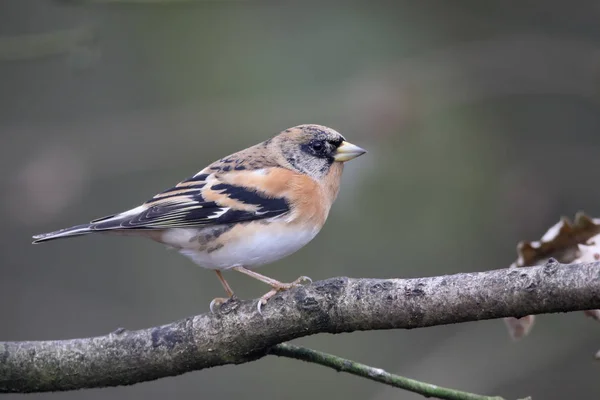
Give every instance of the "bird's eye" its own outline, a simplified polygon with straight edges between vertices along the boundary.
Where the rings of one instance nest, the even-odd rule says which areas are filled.
[[[316,152],[320,152],[323,150],[324,146],[323,142],[319,141],[314,141],[316,142],[312,142],[311,145],[312,149]]]

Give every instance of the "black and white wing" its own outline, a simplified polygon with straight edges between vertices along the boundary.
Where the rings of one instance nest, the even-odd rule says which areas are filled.
[[[124,212],[94,220],[89,223],[35,236],[35,243],[65,237],[81,235],[99,231],[141,229],[155,229],[180,228],[218,224],[227,224],[276,217],[290,212],[290,205],[284,197],[273,197],[249,187],[225,183],[219,179],[218,175],[201,172],[169,189],[158,194],[140,206]],[[239,173],[255,173],[252,171],[240,171]]]

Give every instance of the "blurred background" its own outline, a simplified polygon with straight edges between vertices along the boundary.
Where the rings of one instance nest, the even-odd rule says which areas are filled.
[[[537,239],[563,215],[572,216],[578,209],[599,217],[600,131],[600,1],[520,1],[462,1],[294,3],[218,1],[95,1],[3,0],[0,6],[0,218],[0,340],[64,339],[105,334],[119,327],[136,330],[208,311],[210,300],[224,293],[215,275],[162,246],[142,239],[95,236],[31,246],[31,235],[73,225],[132,207],[221,157],[266,139],[287,127],[309,122],[331,126],[370,152],[347,165],[340,195],[320,236],[300,252],[259,271],[286,282],[304,274],[318,280],[341,275],[356,277],[414,277],[505,268],[515,259],[517,241]],[[480,393],[539,399],[596,398],[600,395],[600,364],[592,359],[600,344],[600,323],[578,314],[540,316],[530,336],[513,344],[501,320],[406,331],[384,331],[308,337],[296,342],[439,385]],[[37,399],[258,399],[273,398],[416,399],[421,397],[317,366],[269,356],[252,364],[221,367],[134,386],[31,396]],[[266,290],[262,283],[231,273],[226,277],[241,298],[256,298]]]

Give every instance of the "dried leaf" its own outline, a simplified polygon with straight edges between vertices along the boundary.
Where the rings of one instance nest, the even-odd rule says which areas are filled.
[[[532,328],[535,321],[535,315],[530,315],[525,317],[519,318],[504,318],[506,325],[510,335],[513,340],[518,340],[527,335]]]
[[[588,310],[584,311],[584,313],[585,315],[594,319],[597,321],[600,321],[600,310]]]
[[[576,214],[573,224],[565,216],[544,234],[540,241],[520,242],[517,247],[518,258],[510,267],[514,267],[533,266],[543,264],[550,258],[554,258],[562,263],[571,263],[580,256],[579,245],[585,244],[594,236],[600,234],[600,219],[591,218],[581,212]]]
[[[600,235],[596,235],[589,239],[586,243],[578,245],[578,249],[579,257],[572,262],[578,263],[595,262],[600,259]]]
[[[545,263],[552,258],[561,263],[575,263],[592,262],[600,260],[600,219],[589,217],[582,212],[578,212],[572,224],[567,217],[562,217],[560,221],[549,229],[539,241],[524,241],[519,243],[517,247],[518,259],[511,264],[511,268],[539,265]],[[527,336],[534,324],[534,315],[520,318],[504,318],[505,322],[512,339],[517,340]],[[600,322],[600,310],[587,310],[585,314]]]

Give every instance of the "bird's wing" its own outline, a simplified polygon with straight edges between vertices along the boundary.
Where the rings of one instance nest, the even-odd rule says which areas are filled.
[[[266,193],[252,183],[257,182],[257,176],[267,176],[269,169],[254,171],[235,171],[236,179],[232,180],[225,179],[207,169],[167,190],[160,193],[140,206],[122,213],[91,221],[93,230],[131,229],[160,229],[215,224],[225,224],[276,217],[288,213],[291,207],[285,197]],[[247,179],[243,176],[248,175]]]

